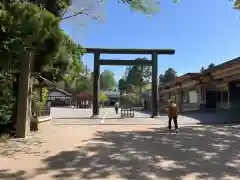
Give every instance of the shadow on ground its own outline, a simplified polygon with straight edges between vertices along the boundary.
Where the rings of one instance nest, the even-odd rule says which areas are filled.
[[[200,123],[201,124],[223,124],[236,123],[240,123],[240,116],[237,114],[235,114],[230,111],[223,111],[225,110],[220,111],[216,110],[211,110],[213,111],[203,111],[187,112],[181,113],[181,115],[187,117],[198,120]]]
[[[29,137],[31,138],[23,139],[9,139],[4,142],[5,143],[0,143],[0,159],[2,155],[4,157],[12,157],[17,153],[21,153],[30,155],[34,155],[38,156],[40,153],[38,150],[38,148],[42,147],[44,144],[44,142],[40,139],[36,137]],[[1,171],[0,169],[0,173],[1,175]],[[35,148],[32,148],[33,147]]]
[[[56,179],[67,179],[76,176],[80,179],[106,179],[114,174],[119,175],[113,177],[116,178],[144,180],[157,179],[183,179],[187,178],[192,179],[206,179],[211,178],[220,180],[225,178],[228,179],[233,178],[240,179],[240,139],[239,132],[240,126],[218,126],[187,127],[182,128],[180,134],[172,134],[168,133],[163,129],[149,129],[149,131],[110,132],[97,132],[96,137],[87,141],[85,146],[79,147],[71,151],[64,151],[54,156],[49,157],[42,160],[46,167],[37,169],[37,174],[44,174],[53,171],[58,173],[52,177]]]
[[[225,110],[227,111],[221,110],[223,111],[213,110],[203,111],[199,110],[201,111],[195,111],[183,112],[179,114],[179,121],[182,121],[180,120],[185,119],[187,125],[189,123],[190,125],[193,121],[196,124],[240,124],[240,115],[235,113],[235,114],[230,111]],[[159,114],[160,118],[161,118],[165,117],[167,120],[167,113],[165,112],[159,112]],[[152,113],[148,111],[142,111],[142,113],[144,113],[148,115]],[[196,123],[197,122],[199,123]]]
[[[0,170],[0,179],[3,180],[8,180],[12,179],[17,180],[28,180],[24,177],[26,173],[25,171],[18,171],[13,173],[9,171],[11,170],[4,169],[2,170]]]

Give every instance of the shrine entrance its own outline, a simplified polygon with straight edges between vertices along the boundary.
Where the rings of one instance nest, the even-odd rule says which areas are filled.
[[[88,53],[94,54],[94,65],[93,76],[94,74],[93,81],[93,103],[92,101],[93,106],[92,117],[99,117],[99,94],[100,86],[99,88],[100,66],[103,65],[124,66],[138,65],[145,66],[151,66],[152,68],[152,77],[151,81],[152,85],[152,110],[151,117],[153,118],[157,116],[158,116],[158,86],[157,88],[158,82],[158,55],[168,55],[166,54],[171,55],[175,53],[175,49],[113,49],[93,48],[85,48],[87,54]],[[150,60],[130,60],[108,59],[102,59],[100,58],[101,54],[142,54],[151,55],[152,59]]]

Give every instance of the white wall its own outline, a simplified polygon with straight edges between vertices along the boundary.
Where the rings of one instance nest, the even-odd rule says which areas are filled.
[[[112,98],[110,97],[115,98],[119,98],[120,96],[120,92],[118,91],[104,91],[104,93],[106,96]]]

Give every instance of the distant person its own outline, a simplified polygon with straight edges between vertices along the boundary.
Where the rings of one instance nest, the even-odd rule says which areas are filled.
[[[178,121],[177,123],[178,119],[178,108],[176,104],[173,100],[170,100],[168,105],[167,110],[166,108],[168,114],[169,120],[168,125],[168,129],[171,130],[171,122],[173,119],[174,123],[176,132],[178,132]]]
[[[115,110],[116,114],[118,114],[119,104],[118,100],[117,102],[116,100],[114,107],[115,105]]]

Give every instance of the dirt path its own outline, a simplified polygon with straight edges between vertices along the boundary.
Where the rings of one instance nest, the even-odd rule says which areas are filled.
[[[64,180],[68,179],[72,180],[76,179],[80,180],[89,179],[95,180],[104,179],[135,179],[139,180],[162,179],[179,179],[184,180],[205,179],[214,179],[218,180],[223,179],[240,179],[240,137],[239,126],[208,126],[182,127],[179,135],[166,133],[165,128],[160,128],[155,125],[130,126],[116,125],[94,125],[90,126],[74,125],[59,126],[59,125],[46,124],[43,128],[41,132],[35,133],[27,139],[12,140],[7,143],[0,143],[0,179],[7,180],[14,179],[25,180],[29,179],[38,180],[50,180],[57,179]]]

